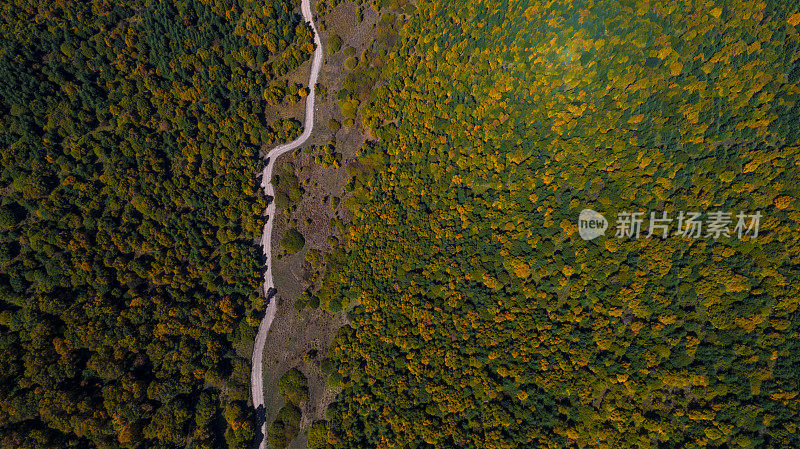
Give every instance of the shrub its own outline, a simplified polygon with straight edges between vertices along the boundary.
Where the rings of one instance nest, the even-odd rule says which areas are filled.
[[[328,39],[328,46],[327,44],[329,54],[334,54],[340,50],[343,42],[341,37],[336,34],[332,34]]]
[[[309,430],[308,437],[308,441],[307,445],[309,449],[322,449],[328,447],[327,432],[327,421],[314,421]]]
[[[349,57],[344,61],[344,65],[347,70],[354,70],[358,63],[358,58],[354,57],[356,56],[352,56],[350,57]]]
[[[289,254],[294,254],[301,250],[304,246],[305,240],[302,234],[295,228],[288,228],[280,242],[282,248]]]
[[[292,368],[285,373],[278,381],[278,388],[279,392],[287,402],[298,404],[302,403],[308,400],[309,396],[307,378],[296,368]]]

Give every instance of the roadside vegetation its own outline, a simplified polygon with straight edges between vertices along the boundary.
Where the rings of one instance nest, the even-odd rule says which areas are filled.
[[[300,430],[301,411],[299,405],[305,402],[309,399],[309,395],[307,379],[297,368],[293,368],[284,373],[278,381],[278,390],[284,401],[284,406],[278,411],[277,416],[270,426],[267,432],[267,440],[274,449],[282,449],[287,447],[298,434]]]

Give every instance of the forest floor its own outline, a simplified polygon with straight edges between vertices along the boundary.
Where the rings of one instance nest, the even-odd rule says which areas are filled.
[[[357,116],[355,125],[334,132],[327,126],[331,118],[344,123],[335,95],[342,84],[345,75],[343,51],[331,55],[326,48],[318,84],[325,93],[317,92],[313,133],[304,146],[281,157],[275,164],[294,163],[295,172],[305,191],[290,216],[285,209],[276,211],[272,237],[274,281],[276,289],[277,310],[265,342],[263,354],[263,386],[267,428],[274,419],[283,402],[276,388],[278,379],[288,370],[297,367],[308,379],[310,400],[301,406],[303,414],[300,435],[291,444],[292,449],[305,447],[307,429],[313,421],[323,419],[328,405],[334,400],[337,391],[327,387],[326,378],[320,368],[336,331],[347,322],[345,312],[331,314],[320,309],[308,308],[297,311],[293,305],[302,292],[321,276],[306,259],[309,250],[315,249],[324,254],[331,249],[327,237],[336,235],[336,230],[328,225],[333,217],[348,221],[350,213],[343,206],[345,197],[344,188],[350,178],[345,168],[365,141],[366,135]],[[358,6],[353,2],[346,2],[315,16],[324,48],[332,34],[338,34],[343,40],[343,47],[352,46],[359,55],[369,42],[374,23],[379,19],[377,13],[368,7],[364,12],[364,20],[358,24]],[[310,154],[304,149],[311,145],[323,146],[334,141],[336,152],[340,153],[342,162],[338,168],[326,167],[314,162],[313,158],[319,151]],[[290,224],[302,233],[306,241],[304,249],[293,255],[284,255],[279,243]],[[289,81],[307,79],[310,65],[309,61],[287,76]],[[302,110],[292,103],[287,109],[301,118]],[[335,211],[330,201],[334,196],[343,199]],[[268,109],[267,113],[277,118],[277,111]],[[281,112],[280,117],[292,116]]]

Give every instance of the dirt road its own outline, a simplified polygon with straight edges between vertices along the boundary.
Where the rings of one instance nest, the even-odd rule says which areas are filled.
[[[274,165],[280,156],[304,144],[311,135],[314,123],[315,87],[323,60],[323,51],[320,36],[314,23],[311,9],[310,0],[302,0],[301,5],[302,15],[305,21],[309,22],[314,34],[315,47],[309,80],[309,93],[306,99],[305,117],[302,134],[294,141],[273,148],[267,155],[268,162],[261,175],[261,185],[266,195],[274,198],[274,187],[271,183]],[[256,410],[257,421],[261,428],[261,435],[265,436],[266,432],[263,387],[263,378],[262,367],[263,351],[267,334],[274,318],[277,307],[277,297],[273,296],[269,301],[265,315],[260,324],[254,344],[252,357],[251,390],[253,405]],[[275,202],[271,201],[265,212],[267,219],[263,230],[261,242],[266,262],[264,278],[264,293],[266,297],[274,286],[271,264],[272,260],[271,255],[272,231],[275,212]],[[262,436],[259,448],[266,449],[266,441]]]

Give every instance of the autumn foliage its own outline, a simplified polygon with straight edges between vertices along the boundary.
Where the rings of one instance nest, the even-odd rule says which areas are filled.
[[[328,256],[325,281],[318,293],[321,304],[349,308],[350,325],[340,330],[330,353],[337,366],[332,377],[344,389],[327,413],[326,440],[337,447],[551,447],[744,447],[779,448],[800,446],[798,426],[798,262],[798,165],[800,145],[800,34],[798,6],[791,2],[603,2],[536,1],[420,2],[400,33],[400,47],[388,56],[376,94],[360,109],[364,123],[379,140],[364,146],[351,182],[353,221],[345,231],[346,249]],[[578,236],[575,223],[580,211],[588,206],[613,216],[620,211],[740,210],[765,214],[758,238],[689,239],[685,237],[617,239],[610,235],[587,243]]]

